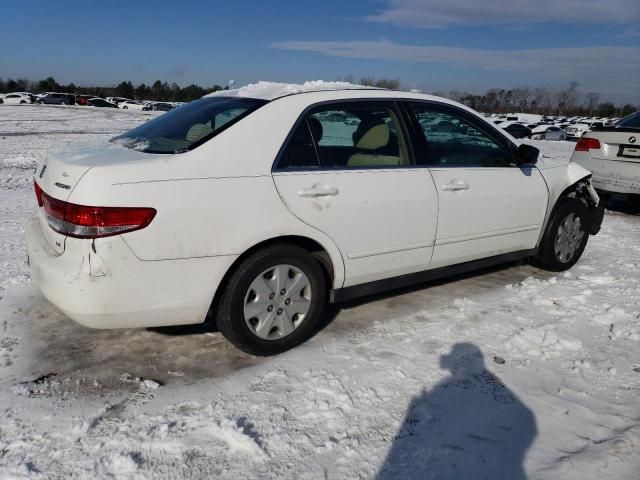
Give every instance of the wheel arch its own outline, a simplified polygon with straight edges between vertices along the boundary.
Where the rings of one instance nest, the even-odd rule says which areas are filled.
[[[597,223],[597,228],[593,228],[593,233],[589,231],[590,234],[595,234],[599,229],[602,217],[599,213],[603,211],[602,201],[597,205],[591,205],[592,201],[584,186],[590,182],[592,176],[591,172],[580,168],[581,171],[576,171],[572,172],[568,168],[567,179],[571,183],[563,189],[556,188],[554,193],[550,185],[550,200],[548,209],[543,226],[538,241],[538,246],[540,245],[550,223],[552,223],[559,208],[566,199],[571,198],[583,198],[585,201],[585,208],[588,208],[590,212],[590,218],[592,222]],[[591,213],[592,211],[597,213]]]
[[[207,315],[206,321],[209,322],[213,320],[213,315],[220,301],[220,299],[232,274],[245,259],[255,252],[269,246],[277,244],[288,244],[298,246],[308,251],[313,257],[317,259],[325,275],[327,292],[333,289],[336,281],[341,285],[344,278],[343,267],[341,259],[332,258],[329,250],[316,240],[304,235],[283,235],[266,239],[259,242],[247,249],[239,256],[234,261],[227,270],[219,283],[213,296],[212,302]]]

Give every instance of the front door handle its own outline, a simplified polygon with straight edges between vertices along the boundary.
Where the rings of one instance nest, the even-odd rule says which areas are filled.
[[[308,198],[314,198],[331,196],[335,196],[339,194],[339,190],[334,187],[323,185],[316,184],[309,188],[303,189],[298,192],[298,196]]]
[[[447,191],[458,191],[469,190],[469,184],[464,182],[452,181],[452,182],[448,184],[442,185],[442,190]]]

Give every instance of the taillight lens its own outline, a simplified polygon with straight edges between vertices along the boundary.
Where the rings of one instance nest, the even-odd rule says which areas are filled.
[[[44,206],[43,205],[43,191],[38,184],[34,178],[34,188],[38,205],[40,207]]]
[[[600,149],[601,147],[599,140],[594,138],[584,137],[583,135],[578,141],[575,148],[575,151],[579,151],[586,152],[592,149]]]
[[[43,206],[49,226],[55,231],[64,235],[79,238],[98,238],[112,236],[145,228],[155,218],[156,210],[152,208],[126,207],[105,207],[77,205],[59,200],[49,196],[40,189],[39,205]],[[36,182],[36,195],[38,196],[38,187]]]

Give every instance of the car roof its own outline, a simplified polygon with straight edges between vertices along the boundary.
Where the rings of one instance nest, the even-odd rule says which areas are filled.
[[[414,91],[405,91],[376,88],[342,82],[309,81],[302,84],[291,84],[262,81],[235,89],[217,91],[209,94],[204,97],[237,97],[261,99],[269,101],[284,97],[304,95],[312,95],[320,100],[343,99],[350,97],[357,98],[405,98],[430,99],[457,105],[457,103],[443,98],[424,94]]]
[[[205,95],[204,97],[238,97],[258,99],[270,101],[281,99],[297,99],[299,103],[310,105],[318,103],[336,100],[367,99],[387,99],[392,100],[396,99],[434,101],[443,104],[449,105],[472,112],[477,115],[476,111],[458,102],[444,98],[415,91],[408,91],[374,88],[342,82],[332,82],[315,81],[302,84],[290,84],[271,82],[260,82],[236,89],[222,90]]]

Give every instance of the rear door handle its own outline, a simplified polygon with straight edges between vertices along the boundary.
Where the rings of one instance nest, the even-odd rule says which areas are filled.
[[[442,185],[442,190],[447,191],[458,191],[469,190],[469,187],[470,188],[468,183],[454,181],[448,184]]]
[[[314,198],[331,196],[335,196],[339,194],[339,190],[337,188],[324,185],[320,185],[316,184],[309,188],[303,189],[298,192],[298,196],[308,198]]]

